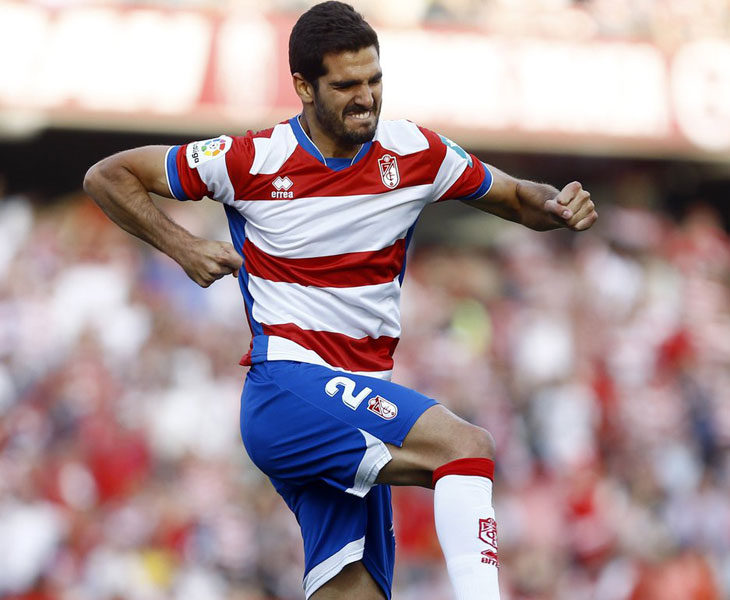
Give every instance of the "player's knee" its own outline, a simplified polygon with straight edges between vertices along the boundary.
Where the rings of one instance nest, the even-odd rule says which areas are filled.
[[[453,441],[451,461],[463,458],[485,458],[494,459],[495,453],[495,442],[493,436],[486,430],[477,426],[471,425],[463,429]]]

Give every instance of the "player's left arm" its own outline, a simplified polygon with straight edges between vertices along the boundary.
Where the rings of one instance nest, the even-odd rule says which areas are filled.
[[[560,190],[550,185],[515,178],[489,165],[493,180],[491,187],[487,193],[480,198],[472,200],[464,200],[465,203],[478,209],[521,224],[535,230],[542,231],[563,227],[576,231],[582,231],[591,227],[598,216],[589,192],[577,181],[571,182]]]

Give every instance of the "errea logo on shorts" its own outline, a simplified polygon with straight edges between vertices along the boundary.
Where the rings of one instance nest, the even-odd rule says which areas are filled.
[[[277,175],[272,184],[276,190],[271,192],[271,197],[275,199],[281,198],[286,199],[290,199],[294,197],[293,192],[289,191],[293,184],[292,180],[287,176],[282,177]]]
[[[223,135],[216,138],[203,141],[197,141],[188,144],[186,150],[186,159],[190,168],[196,168],[208,161],[223,157],[229,151],[232,146],[232,139],[228,136]]]

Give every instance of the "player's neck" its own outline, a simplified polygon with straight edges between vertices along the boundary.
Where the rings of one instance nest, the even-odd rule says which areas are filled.
[[[341,145],[338,141],[333,139],[321,129],[315,119],[312,119],[311,125],[303,112],[299,117],[299,121],[302,128],[309,137],[324,158],[354,158],[362,147],[362,144],[350,145]]]

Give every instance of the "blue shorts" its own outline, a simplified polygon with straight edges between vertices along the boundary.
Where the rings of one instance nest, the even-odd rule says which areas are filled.
[[[286,361],[270,361],[253,365],[247,376],[242,396],[241,429],[243,442],[252,460],[271,480],[276,489],[296,516],[302,532],[305,555],[304,589],[307,598],[348,564],[360,559],[389,599],[392,582],[395,549],[389,486],[374,484],[379,471],[392,458],[385,443],[400,446],[419,416],[437,401],[404,387],[381,379],[335,371],[318,365]]]

